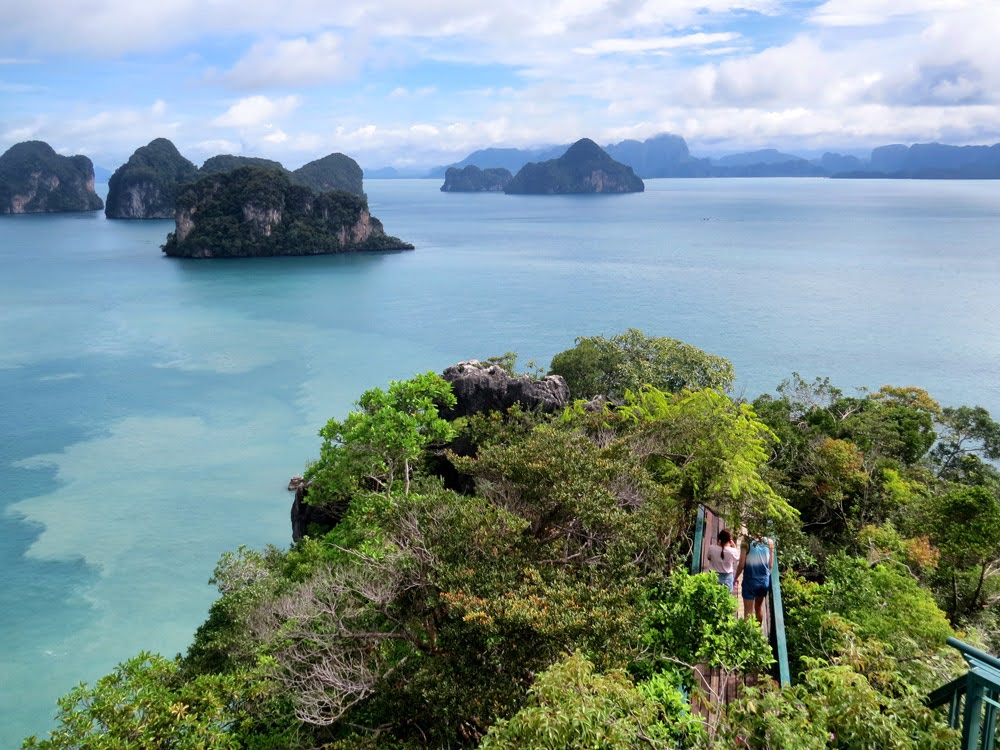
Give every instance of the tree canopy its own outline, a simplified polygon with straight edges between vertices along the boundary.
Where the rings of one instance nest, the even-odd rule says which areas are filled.
[[[671,392],[709,388],[728,390],[736,376],[729,360],[708,353],[676,339],[647,336],[636,328],[608,338],[602,336],[580,337],[573,348],[557,354],[552,358],[551,373],[564,377],[574,398],[588,399],[600,395],[616,398],[623,398],[626,391],[638,391],[645,385]]]
[[[336,522],[286,549],[242,550],[224,555],[213,577],[220,594],[186,655],[173,660],[142,653],[90,687],[80,686],[61,702],[57,728],[48,739],[28,739],[25,748],[368,748],[691,748],[949,748],[956,736],[923,701],[929,691],[953,679],[963,666],[942,647],[958,627],[981,648],[996,649],[1000,603],[1000,476],[991,464],[993,419],[974,408],[942,407],[918,387],[886,387],[849,396],[826,380],[794,377],[751,405],[722,392],[733,376],[729,363],[680,344],[631,331],[609,340],[581,339],[573,355],[615,356],[600,382],[618,401],[576,402],[557,415],[512,408],[447,420],[456,403],[450,384],[432,372],[363,392],[353,412],[322,427],[317,459],[307,469],[306,503],[341,507]],[[735,619],[732,597],[712,574],[689,575],[692,531],[699,502],[715,508],[734,527],[773,534],[778,544],[793,684],[782,688],[766,676],[773,655],[755,623]],[[758,675],[758,683],[708,719],[692,714],[687,698],[701,690],[692,670],[699,664]]]

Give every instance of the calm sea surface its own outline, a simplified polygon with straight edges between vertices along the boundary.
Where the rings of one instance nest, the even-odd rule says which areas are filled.
[[[0,658],[0,748],[17,748],[23,735],[48,729],[57,698],[81,680],[91,681],[142,649],[172,655],[185,649],[214,596],[206,581],[224,549],[290,542],[286,481],[318,453],[317,429],[332,415],[343,416],[363,389],[458,361],[513,351],[544,366],[579,335],[614,334],[629,327],[684,340],[733,360],[745,396],[771,390],[792,372],[828,376],[841,388],[919,385],[947,404],[981,404],[1000,416],[1000,181],[648,180],[646,194],[623,196],[539,197],[439,193],[437,181],[368,181],[371,209],[391,232],[418,245],[415,253],[223,261],[184,261],[163,258],[159,248],[173,222],[111,222],[100,214],[0,217]]]

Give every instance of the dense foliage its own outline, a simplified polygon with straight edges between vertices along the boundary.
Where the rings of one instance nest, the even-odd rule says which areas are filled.
[[[504,193],[513,194],[623,193],[644,192],[644,183],[635,174],[632,168],[614,160],[592,140],[584,138],[573,144],[561,157],[543,162],[531,162],[522,167],[504,189]]]
[[[205,176],[228,173],[244,167],[257,167],[282,171],[286,171],[280,162],[258,157],[224,154],[226,155],[218,155],[208,158],[202,165],[200,169],[200,175]]]
[[[660,337],[649,337],[634,328],[609,338],[600,336],[580,337],[573,348],[555,355],[551,363],[551,373],[563,376],[574,398],[587,399],[602,395],[620,399],[628,391],[638,392],[644,385],[671,392],[709,388],[726,391],[732,384],[735,375],[732,365],[724,358],[706,353],[698,348],[675,339]]]
[[[305,186],[316,192],[335,190],[344,191],[363,196],[363,171],[355,160],[341,153],[334,153],[308,163],[291,173],[293,183]]]
[[[25,747],[289,748],[622,748],[952,748],[957,738],[923,698],[962,669],[943,641],[958,629],[985,649],[997,648],[996,610],[1000,592],[1000,477],[991,463],[1000,429],[981,408],[942,408],[921,389],[889,387],[848,397],[825,380],[793,379],[749,405],[723,393],[733,374],[728,363],[682,344],[631,331],[598,344],[646,343],[628,367],[617,357],[591,356],[592,378],[620,390],[616,401],[575,403],[554,416],[515,408],[448,420],[456,401],[449,384],[432,372],[363,393],[355,411],[322,427],[319,457],[307,469],[308,502],[338,509],[339,522],[285,550],[242,550],[225,555],[213,576],[221,594],[185,657],[172,661],[142,654],[90,688],[81,686],[60,703],[59,727],[48,740],[29,739]],[[733,599],[712,574],[690,575],[691,531],[698,503],[713,506],[733,526],[771,533],[778,541],[793,686],[781,688],[766,676],[774,657],[755,622],[735,619]],[[728,706],[701,692],[696,672],[710,666],[732,674],[758,675],[757,684]],[[690,363],[712,364],[674,386],[663,372],[690,373]],[[632,372],[651,373],[662,379],[632,388]]]
[[[181,192],[177,199],[177,231],[169,234],[163,249],[167,255],[189,257],[236,257],[286,255],[303,255],[352,251],[412,249],[411,245],[385,234],[379,221],[369,215],[366,198],[342,191],[330,191],[317,194],[308,188],[293,184],[285,171],[244,166],[232,172],[205,177]]]
[[[105,213],[110,218],[173,218],[178,190],[181,186],[196,180],[199,174],[198,168],[180,154],[172,142],[163,138],[156,138],[147,145],[136,150],[125,164],[119,167],[110,178]]]
[[[29,141],[15,144],[0,156],[0,213],[26,213],[100,210],[104,204],[94,191],[94,169],[90,159],[81,155],[67,157],[56,153],[47,143],[40,141]]]

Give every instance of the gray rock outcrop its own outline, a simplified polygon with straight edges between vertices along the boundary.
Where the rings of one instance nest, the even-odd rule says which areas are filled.
[[[528,410],[538,409],[544,412],[554,412],[566,406],[570,399],[569,389],[564,379],[558,375],[552,375],[537,379],[525,375],[513,376],[498,365],[488,365],[476,360],[468,360],[449,367],[443,371],[443,378],[452,384],[452,389],[457,401],[456,407],[444,416],[451,418],[492,411],[505,411],[516,404]]]

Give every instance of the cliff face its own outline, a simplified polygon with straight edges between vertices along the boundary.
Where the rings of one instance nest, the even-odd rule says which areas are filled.
[[[39,141],[29,141],[12,146],[0,158],[0,214],[88,211],[102,209],[103,203],[94,190],[94,170],[91,160],[84,156],[67,157],[59,155],[46,143]]]
[[[469,192],[502,191],[514,177],[509,170],[502,168],[493,168],[481,169],[473,164],[461,169],[451,167],[446,171],[444,183],[440,189],[444,192]]]
[[[582,139],[570,147],[562,157],[544,162],[526,164],[505,188],[505,192],[511,194],[622,193],[641,192],[645,189],[642,180],[636,176],[632,168],[615,161],[595,143],[588,139]]]
[[[386,234],[379,220],[371,216],[365,198],[342,191],[330,191],[317,194],[305,187],[292,184],[287,173],[253,167],[244,167],[233,172],[208,176],[182,191],[177,200],[176,229],[168,237],[163,249],[168,256],[199,258],[329,254],[343,252],[412,249],[412,245]]]
[[[177,193],[181,186],[194,181],[199,176],[197,167],[181,155],[168,139],[158,138],[133,153],[128,162],[117,169],[109,180],[109,190],[105,213],[108,218],[139,219],[173,218]]]

